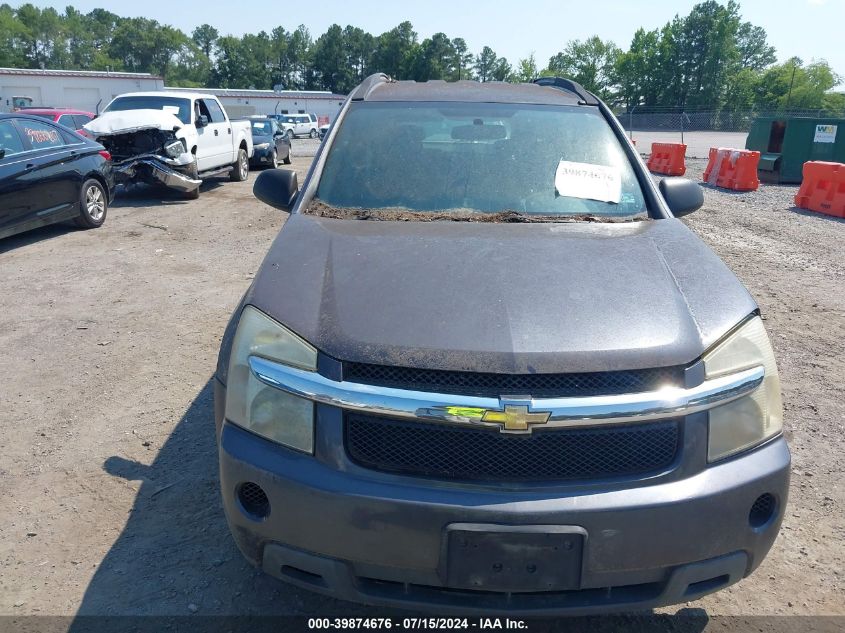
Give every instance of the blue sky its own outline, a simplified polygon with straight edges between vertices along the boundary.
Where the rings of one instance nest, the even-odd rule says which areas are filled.
[[[245,32],[269,31],[280,24],[289,30],[304,23],[316,37],[334,23],[358,26],[376,35],[405,20],[410,20],[422,39],[441,30],[450,37],[464,37],[474,53],[487,44],[514,63],[534,51],[540,67],[570,39],[582,39],[596,34],[626,49],[639,25],[649,29],[661,26],[675,15],[688,13],[696,1],[650,2],[643,0],[513,0],[482,3],[478,0],[431,0],[409,2],[369,0],[316,0],[285,2],[260,2],[249,0],[230,2],[151,0],[136,3],[82,0],[65,0],[54,2],[35,0],[37,6],[53,6],[61,11],[68,3],[85,12],[100,6],[121,15],[143,16],[176,26],[189,33],[198,24],[207,21],[223,33],[239,35]],[[845,0],[739,0],[744,19],[765,28],[780,60],[796,55],[806,60],[826,58],[839,74],[845,76],[845,46],[842,29],[845,22]]]

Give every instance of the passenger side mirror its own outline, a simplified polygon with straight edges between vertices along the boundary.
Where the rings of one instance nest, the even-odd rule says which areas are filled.
[[[197,119],[196,123],[196,127],[200,128],[204,127],[208,125],[209,121],[208,117],[205,115],[200,115]]]
[[[696,183],[688,179],[676,177],[668,177],[661,180],[658,187],[664,199],[675,217],[680,217],[691,213],[703,206],[704,200],[703,189]]]
[[[293,206],[299,191],[297,173],[291,170],[272,169],[263,172],[257,177],[253,189],[253,193],[257,199],[277,209],[289,212]]]

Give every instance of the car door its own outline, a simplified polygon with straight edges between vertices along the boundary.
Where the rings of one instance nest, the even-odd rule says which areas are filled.
[[[16,223],[25,219],[30,220],[33,214],[47,223],[56,216],[72,214],[78,206],[80,189],[83,175],[78,169],[77,161],[84,149],[84,142],[80,139],[77,143],[70,133],[46,121],[21,117],[14,120],[25,147],[29,150],[25,154],[24,172],[19,176],[19,183],[25,188],[26,204],[19,206],[19,212],[11,220]]]
[[[29,209],[29,203],[27,193],[22,178],[27,169],[27,149],[12,119],[0,119],[0,176],[0,236],[4,236],[7,232]]]
[[[277,155],[280,160],[285,158],[289,155],[290,147],[290,142],[285,134],[285,132],[276,120],[271,120],[273,139],[277,153]]]
[[[208,117],[208,125],[197,130],[200,140],[198,144],[198,165],[200,172],[224,166],[234,162],[234,156],[232,142],[232,129],[222,109],[214,99],[200,99],[197,101],[200,114]]]

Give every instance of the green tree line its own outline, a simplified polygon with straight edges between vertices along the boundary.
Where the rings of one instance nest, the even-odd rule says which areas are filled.
[[[398,79],[430,80],[529,81],[540,75],[561,75],[575,79],[615,106],[692,109],[769,110],[784,108],[843,109],[845,96],[828,92],[841,80],[823,59],[805,63],[796,57],[777,64],[775,49],[768,44],[765,29],[742,20],[738,3],[708,0],[694,6],[687,16],[678,16],[657,30],[638,29],[627,51],[599,37],[570,41],[541,68],[532,54],[512,64],[488,45],[474,54],[462,37],[451,38],[442,31],[422,40],[407,21],[377,36],[354,26],[333,25],[315,39],[303,24],[291,31],[282,26],[241,36],[224,35],[212,25],[202,24],[189,33],[147,18],[126,18],[100,8],[84,14],[69,5],[63,12],[26,3],[17,8],[0,4],[0,67],[47,68],[149,72],[164,76],[167,85],[270,89],[279,84],[288,89],[323,89],[345,94],[372,72],[384,72]]]

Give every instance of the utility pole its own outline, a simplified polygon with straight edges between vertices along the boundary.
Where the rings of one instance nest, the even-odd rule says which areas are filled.
[[[792,68],[791,79],[788,93],[787,98],[785,109],[789,108],[791,97],[791,93],[793,86],[796,68],[795,60],[793,57],[792,62]]]

